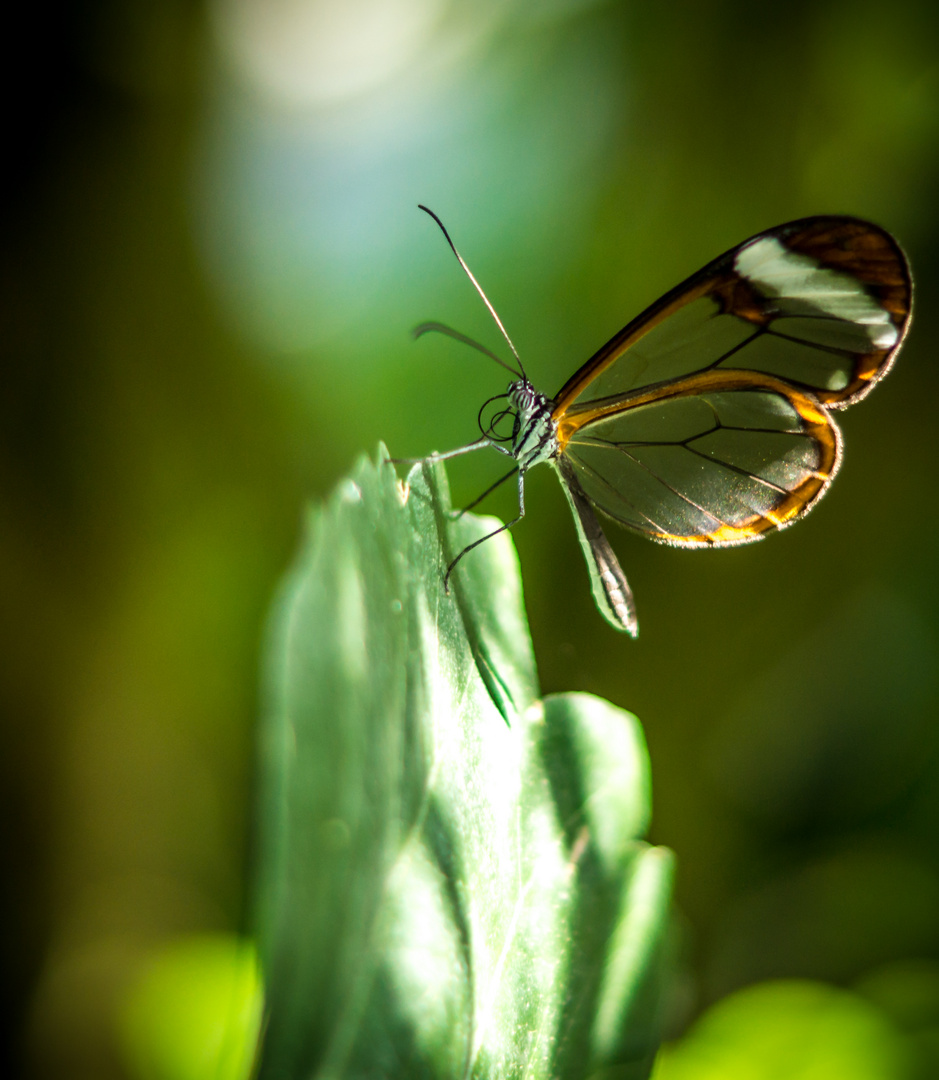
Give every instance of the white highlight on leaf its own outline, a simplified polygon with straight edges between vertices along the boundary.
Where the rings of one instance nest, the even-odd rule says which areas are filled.
[[[395,1002],[410,1021],[410,1030],[426,1058],[446,1065],[455,1072],[461,1067],[465,1052],[466,1024],[470,1011],[471,974],[466,968],[459,932],[448,906],[446,883],[423,844],[413,838],[403,851],[388,879],[382,929],[386,942],[386,971],[396,988]]]
[[[337,566],[336,583],[339,616],[336,628],[337,652],[347,678],[355,680],[367,677],[369,662],[367,651],[367,616],[363,585],[356,562],[351,556],[342,559]]]
[[[354,481],[347,479],[339,485],[339,493],[342,500],[347,503],[358,503],[362,501],[362,491]]]

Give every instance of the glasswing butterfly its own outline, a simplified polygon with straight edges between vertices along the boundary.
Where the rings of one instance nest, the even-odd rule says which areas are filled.
[[[847,216],[814,216],[771,228],[730,249],[656,301],[605,344],[550,399],[534,389],[504,326],[438,217],[421,205],[435,221],[496,322],[518,365],[517,369],[471,339],[439,323],[423,323],[413,333],[442,332],[482,351],[517,376],[506,391],[486,401],[479,413],[480,438],[468,445],[430,458],[439,461],[489,445],[515,460],[513,468],[470,505],[469,510],[514,474],[518,479],[519,513],[515,519],[460,551],[447,568],[445,586],[458,562],[477,545],[518,523],[524,515],[524,476],[529,468],[544,461],[554,466],[571,506],[599,610],[615,628],[636,637],[638,626],[633,595],[594,510],[658,542],[690,548],[725,547],[754,541],[803,517],[825,493],[841,462],[842,436],[831,414],[862,399],[889,370],[909,328],[912,294],[910,267],[898,243],[879,226]]]

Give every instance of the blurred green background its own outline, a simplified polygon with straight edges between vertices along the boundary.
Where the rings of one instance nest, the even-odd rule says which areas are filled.
[[[912,333],[890,378],[844,419],[845,467],[824,503],[798,528],[748,548],[706,554],[666,549],[609,529],[639,603],[639,641],[614,634],[595,611],[569,511],[549,469],[530,474],[527,520],[515,531],[544,691],[587,689],[636,712],[645,726],[654,769],[654,840],[676,849],[683,966],[670,1025],[674,1037],[732,991],[778,978],[855,1003],[847,1043],[893,1039],[878,1076],[939,1076],[939,675],[937,261],[939,246],[939,24],[930,0],[826,0],[814,3],[375,0],[111,0],[20,9],[7,35],[8,164],[3,171],[0,581],[5,645],[1,681],[5,1075],[115,1078],[148,1069],[121,1049],[122,1019],[156,957],[187,935],[227,934],[243,927],[259,658],[267,605],[298,540],[302,511],[381,438],[401,457],[454,447],[475,438],[478,404],[506,387],[504,371],[445,338],[409,339],[414,324],[436,317],[500,350],[498,334],[418,200],[440,213],[503,318],[536,384],[548,394],[645,304],[731,245],[790,218],[832,212],[867,216],[892,230],[910,254],[918,291]],[[479,453],[450,468],[455,501],[467,501],[500,473],[501,458]],[[758,1023],[785,1030],[794,1005],[766,988]],[[673,1050],[674,1076],[699,1077],[689,1041]],[[757,1022],[740,1008],[721,1037],[725,1048]],[[511,491],[486,508],[511,516]],[[726,1064],[715,1076],[763,1076]]]

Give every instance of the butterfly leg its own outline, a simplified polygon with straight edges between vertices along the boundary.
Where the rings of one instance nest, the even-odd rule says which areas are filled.
[[[453,519],[458,519],[468,512],[473,509],[508,479],[518,471],[518,466],[515,466],[507,473],[500,478],[469,504],[453,514]]]
[[[524,493],[524,469],[517,468],[518,482],[519,513],[513,520],[503,525],[463,548],[448,566],[444,578],[444,587],[445,593],[449,594],[449,584],[450,578],[455,568],[462,558],[472,550],[488,540],[503,532],[508,531],[521,521],[525,516]],[[506,479],[514,473],[510,473],[501,479]]]
[[[439,453],[435,452],[425,457],[411,458],[387,458],[385,463],[396,464],[417,464],[425,461],[430,462],[443,461],[475,450],[491,444],[489,438],[484,436],[467,445],[450,451]]]

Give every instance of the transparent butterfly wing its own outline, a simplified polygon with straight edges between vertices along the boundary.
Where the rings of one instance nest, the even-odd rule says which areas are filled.
[[[841,438],[828,410],[842,408],[862,398],[890,367],[910,323],[911,287],[908,265],[896,242],[878,227],[849,218],[813,218],[772,229],[726,253],[656,303],[611,340],[573,376],[557,396],[554,411],[561,451],[589,500],[614,519],[659,541],[690,546],[740,544],[796,520],[822,496],[840,464]]]
[[[905,335],[910,316],[912,288],[908,262],[895,240],[880,227],[851,218],[826,217],[801,220],[761,233],[724,254],[664,296],[625,327],[576,372],[556,396],[555,418],[572,417],[596,403],[659,383],[715,368],[761,371],[786,380],[813,395],[828,408],[842,408],[860,399],[886,373]]]
[[[670,394],[649,394],[647,402],[609,413],[579,428],[563,450],[589,500],[620,523],[666,543],[690,545],[743,543],[795,519],[821,496],[839,466],[841,442],[838,430],[821,405],[777,380],[750,373],[719,372],[673,383]]]

